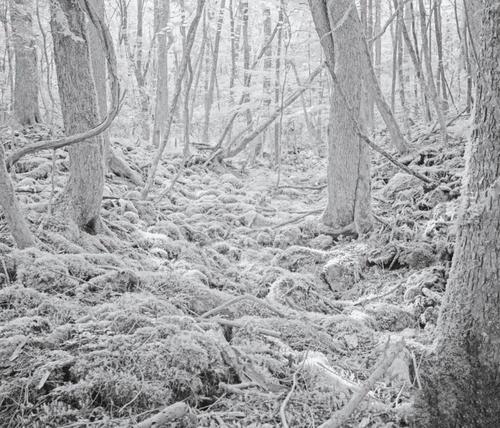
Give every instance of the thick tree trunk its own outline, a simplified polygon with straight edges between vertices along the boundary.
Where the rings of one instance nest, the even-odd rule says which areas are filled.
[[[500,112],[500,68],[500,9],[496,0],[484,0],[482,4],[482,34],[478,48],[479,55],[476,109],[463,191],[461,212],[458,223],[458,233],[453,263],[438,325],[438,339],[434,356],[424,371],[424,390],[421,405],[425,405],[419,426],[462,427],[496,427],[500,420],[500,251],[500,123],[498,119]]]
[[[327,4],[310,0],[309,2],[315,23],[330,70],[335,74],[346,96],[345,100],[334,91],[331,106],[328,133],[329,146],[328,167],[328,203],[322,218],[324,224],[335,229],[342,229],[354,223],[358,232],[363,233],[371,228],[370,158],[368,146],[363,143],[356,130],[352,115],[358,118],[360,115],[363,73],[362,34],[355,30],[358,28],[356,11],[349,10],[352,4],[351,0],[341,0]]]
[[[10,4],[10,13],[12,33],[12,39],[15,56],[14,114],[17,120],[22,126],[28,126],[42,121],[38,104],[38,95],[39,83],[35,42],[32,19],[33,15],[33,0],[12,0]]]
[[[85,16],[77,0],[59,0],[51,4],[51,25],[61,107],[66,134],[70,135],[85,131],[94,127],[99,123],[96,93],[92,75],[85,21]],[[98,136],[87,141],[68,148],[70,159],[69,176],[63,196],[64,208],[79,228],[91,233],[96,233],[100,225],[100,212],[104,183],[104,147],[102,137]]]

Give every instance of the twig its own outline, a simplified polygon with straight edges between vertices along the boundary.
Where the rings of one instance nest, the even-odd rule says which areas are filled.
[[[282,426],[285,428],[289,428],[289,426],[286,417],[285,410],[288,403],[296,387],[297,381],[297,374],[300,369],[300,366],[299,368],[293,375],[293,383],[291,388],[281,405],[280,408],[279,414],[282,422]]]
[[[397,284],[391,288],[384,293],[380,295],[378,295],[367,297],[362,299],[358,299],[353,305],[355,306],[357,305],[361,305],[380,299],[389,295],[401,287],[401,284]]]
[[[238,296],[228,301],[213,309],[208,311],[201,315],[201,318],[204,319],[212,316],[221,312],[228,307],[240,302],[244,300],[249,300],[257,304],[261,305],[265,307],[271,311],[283,317],[286,317],[283,313],[266,302],[252,295],[246,294],[241,296]]]
[[[222,319],[216,319],[215,322],[223,326],[234,327],[239,328],[243,328],[245,327],[245,323],[244,323],[237,321]],[[282,336],[282,334],[278,332],[271,330],[261,328],[257,328],[254,330],[258,333],[269,336],[279,338],[283,337]]]
[[[385,374],[395,359],[404,349],[404,341],[402,340],[394,345],[390,350],[385,352],[382,358],[371,375],[358,391],[354,394],[344,408],[334,413],[334,415],[328,420],[319,426],[319,428],[338,428],[344,426],[350,416],[368,393],[374,386],[376,381]]]
[[[325,185],[315,186],[304,186],[286,185],[282,185],[278,186],[278,189],[282,189],[289,188],[303,190],[309,190],[320,191],[326,188],[327,186],[327,184],[323,184]]]

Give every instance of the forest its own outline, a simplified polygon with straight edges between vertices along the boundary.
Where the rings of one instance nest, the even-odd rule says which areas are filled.
[[[0,0],[0,427],[186,427],[319,428],[437,427],[500,427],[500,0]]]

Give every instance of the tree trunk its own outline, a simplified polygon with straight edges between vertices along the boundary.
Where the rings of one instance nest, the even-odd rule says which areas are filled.
[[[445,74],[444,67],[443,53],[442,30],[441,5],[441,0],[435,0],[434,13],[435,34],[438,58],[437,83],[438,92],[441,92],[442,104],[443,110],[445,114],[448,110],[448,93]]]
[[[420,22],[421,29],[422,47],[423,62],[424,62],[427,73],[427,93],[433,104],[434,105],[440,126],[442,141],[447,144],[447,132],[446,123],[443,111],[442,104],[437,92],[435,82],[433,76],[432,65],[429,47],[429,42],[427,36],[427,23],[425,6],[423,0],[419,0]]]
[[[77,0],[59,0],[51,4],[51,25],[61,107],[66,134],[70,135],[85,131],[94,127],[99,123],[98,110],[95,88],[92,75],[85,21],[85,16]],[[100,212],[104,183],[104,148],[102,137],[98,136],[77,145],[70,146],[68,150],[70,158],[69,177],[62,198],[65,202],[63,209],[67,211],[70,219],[81,229],[96,234],[100,226]]]
[[[35,240],[21,211],[21,209],[15,195],[14,189],[8,173],[6,167],[4,148],[2,144],[0,144],[0,203],[8,226],[16,244],[21,249],[35,245]]]
[[[358,135],[351,113],[358,117],[360,116],[363,73],[362,35],[356,29],[357,11],[349,10],[352,4],[351,0],[340,0],[327,6],[324,2],[309,1],[315,24],[330,70],[337,78],[346,95],[345,101],[338,95],[336,87],[331,103],[330,122],[328,132],[329,147],[328,166],[328,203],[322,218],[324,224],[335,229],[341,229],[354,224],[359,234],[371,229],[370,159],[368,148]],[[332,33],[332,28],[337,29]]]
[[[279,108],[281,97],[281,61],[283,37],[284,9],[284,5],[283,0],[281,0],[280,3],[278,21],[278,33],[275,68],[275,109]],[[274,165],[278,165],[279,161],[281,134],[281,127],[279,122],[276,122],[274,128],[274,148],[273,152],[274,156]]]
[[[476,108],[465,176],[461,210],[458,222],[458,233],[453,263],[438,324],[438,337],[435,353],[423,372],[424,388],[419,415],[422,419],[418,426],[463,427],[495,427],[500,420],[500,254],[499,250],[500,242],[500,125],[498,118],[500,111],[500,69],[500,9],[496,0],[484,0],[478,11],[482,11],[482,34],[478,48],[478,67],[480,75],[477,84]]]
[[[156,90],[154,113],[154,119],[152,139],[152,143],[153,147],[158,147],[161,137],[161,130],[164,125],[166,118],[166,114],[168,110],[168,57],[167,34],[167,27],[170,16],[170,0],[159,0],[157,7],[157,17],[158,27],[154,30],[158,32],[157,41],[157,67]]]
[[[88,20],[88,39],[92,70],[97,97],[99,116],[99,120],[103,120],[107,113],[108,109],[106,75],[106,59],[104,50],[100,39],[100,35],[94,25]],[[103,21],[105,18],[105,11],[104,0],[91,0],[92,5]],[[102,135],[103,136],[106,152],[109,148],[110,141],[108,131],[104,131]]]
[[[205,4],[205,0],[197,0],[197,5],[195,15],[190,25],[186,38],[185,47],[176,80],[173,95],[166,122],[161,142],[154,156],[148,175],[146,183],[141,193],[141,198],[146,199],[154,182],[157,169],[170,135],[173,119],[181,93],[182,87],[182,83],[184,79],[186,71],[190,65],[190,58],[191,52],[195,39],[198,26]]]
[[[12,41],[14,49],[15,59],[14,113],[17,120],[22,126],[27,126],[41,122],[41,117],[38,104],[38,95],[39,83],[35,42],[32,19],[33,15],[33,0],[12,0],[10,4],[10,13],[12,33]]]
[[[367,89],[370,99],[374,101],[386,125],[391,137],[391,142],[398,151],[403,154],[408,152],[408,145],[395,118],[391,109],[387,103],[384,97],[376,76],[372,63],[368,45],[361,27],[361,21],[354,10],[354,20],[351,24],[355,26],[354,31],[356,31],[361,35],[357,38],[360,40],[360,44],[357,48],[360,52],[360,59],[364,73],[363,77],[364,85]]]
[[[248,0],[241,0],[240,5],[241,9],[242,21],[243,54],[243,67],[245,72],[244,75],[244,83],[247,88],[245,91],[245,99],[242,101],[245,103],[250,103],[250,95],[248,89],[250,82],[251,78],[250,71],[250,54],[249,33],[248,28],[249,22],[249,4]],[[250,108],[246,108],[246,118],[247,126],[250,126],[252,122],[252,114]]]
[[[205,98],[205,112],[203,132],[203,140],[206,144],[209,140],[209,133],[210,117],[213,101],[214,91],[216,79],[221,33],[223,23],[225,8],[225,0],[221,0],[214,43],[212,60],[211,65],[208,88]]]

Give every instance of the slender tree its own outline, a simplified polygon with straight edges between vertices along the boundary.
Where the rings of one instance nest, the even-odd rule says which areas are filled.
[[[211,66],[209,76],[207,92],[205,98],[205,113],[203,131],[203,138],[204,142],[208,142],[209,138],[209,132],[210,118],[213,101],[219,55],[220,42],[225,10],[225,0],[221,0],[214,43]]]

